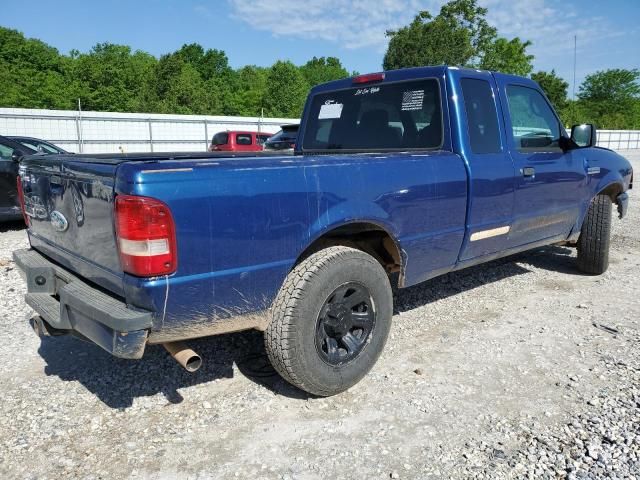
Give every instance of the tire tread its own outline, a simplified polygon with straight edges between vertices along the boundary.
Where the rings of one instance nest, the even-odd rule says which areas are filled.
[[[609,196],[605,195],[597,195],[590,204],[587,214],[583,223],[580,236],[578,240],[577,247],[578,256],[577,261],[577,265],[580,270],[586,273],[598,275],[603,273],[608,269],[611,230],[612,212],[612,202]]]

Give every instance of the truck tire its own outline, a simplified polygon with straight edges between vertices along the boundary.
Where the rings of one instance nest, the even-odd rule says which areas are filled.
[[[608,269],[612,213],[612,202],[609,196],[605,195],[598,195],[592,200],[582,226],[580,235],[577,244],[577,265],[580,270],[586,273],[598,275],[603,273]]]
[[[388,276],[380,264],[371,256],[359,250],[343,246],[332,246],[319,251],[306,258],[291,271],[279,292],[272,308],[272,319],[265,332],[265,343],[267,352],[273,366],[284,379],[298,388],[317,396],[330,396],[346,390],[363,378],[375,364],[386,342],[390,328],[393,309],[392,291]]]

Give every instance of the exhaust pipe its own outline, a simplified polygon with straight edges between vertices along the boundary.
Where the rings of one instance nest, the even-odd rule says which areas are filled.
[[[183,342],[178,341],[174,342],[163,343],[163,345],[169,353],[183,368],[192,373],[198,370],[202,364],[202,360],[200,356]]]

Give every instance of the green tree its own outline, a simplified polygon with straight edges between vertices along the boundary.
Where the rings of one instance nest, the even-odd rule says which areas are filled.
[[[591,117],[590,121],[596,123],[600,128],[621,129],[638,128],[638,104],[640,100],[640,71],[636,69],[609,69],[588,75],[580,86],[578,96],[580,104],[588,111]]]
[[[523,76],[527,76],[532,72],[533,68],[532,62],[534,58],[534,55],[527,54],[526,49],[533,44],[529,41],[522,41],[517,37],[510,40],[503,38],[498,38],[494,41],[490,43],[483,55],[479,65],[481,69],[496,71]]]
[[[207,100],[203,81],[195,66],[187,62],[180,55],[169,54],[161,57],[154,71],[154,75],[151,87],[151,102],[153,111],[163,113],[195,114],[206,113]]]
[[[300,117],[309,88],[309,87],[299,68],[289,61],[278,61],[270,68],[267,80],[267,86],[262,102],[265,109],[265,115],[276,117]]]
[[[593,74],[587,76],[579,88],[578,96],[581,100],[590,101],[605,101],[617,103],[622,103],[629,102],[640,95],[640,70],[636,69],[629,70],[625,69],[611,69],[609,70],[599,71]]]
[[[334,57],[322,57],[318,58],[314,56],[313,58],[300,68],[301,72],[305,78],[310,87],[331,81],[349,77],[349,73],[342,65],[339,59]]]
[[[539,71],[531,75],[532,79],[537,82],[544,91],[556,110],[562,113],[566,108],[568,104],[567,96],[568,88],[568,83],[556,74],[554,69],[551,72]]]
[[[473,65],[480,60],[496,36],[496,29],[487,22],[486,18],[487,9],[477,6],[477,0],[452,0],[442,6],[438,15],[434,17],[427,11],[420,12],[409,25],[396,30],[389,30],[386,34],[390,38],[388,48],[384,57],[383,66],[384,70],[418,66],[443,64],[454,65]]]
[[[148,77],[153,74],[153,68],[157,62],[154,57],[146,53],[139,51],[132,53],[128,46],[104,43],[95,45],[88,54],[80,54],[74,59],[69,73],[75,81],[75,93],[82,101],[84,108],[91,110],[118,111],[135,111],[146,107],[144,100],[145,93],[143,90],[147,84]]]
[[[55,49],[38,40],[25,38],[23,34],[15,30],[0,27],[0,105],[4,106],[28,108],[66,108],[71,106],[69,95],[69,86],[65,79],[66,59]]]
[[[259,116],[264,106],[263,101],[266,93],[269,70],[262,67],[250,66],[246,66],[236,71],[236,82],[235,87],[232,93],[232,99],[231,103],[234,108],[228,113],[233,115],[250,116]]]

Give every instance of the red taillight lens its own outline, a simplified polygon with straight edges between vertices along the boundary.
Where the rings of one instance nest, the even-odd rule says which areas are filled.
[[[116,232],[123,271],[136,276],[146,277],[170,274],[177,270],[177,252],[174,221],[169,207],[161,201],[147,197],[123,195],[117,195],[115,202],[115,218]]]
[[[29,227],[30,225],[30,221],[25,209],[25,205],[24,194],[21,177],[18,174],[17,179],[17,193],[20,205],[21,210],[26,226]]]
[[[360,75],[353,78],[353,84],[361,84],[384,81],[385,77],[385,73],[373,73],[371,74]]]

